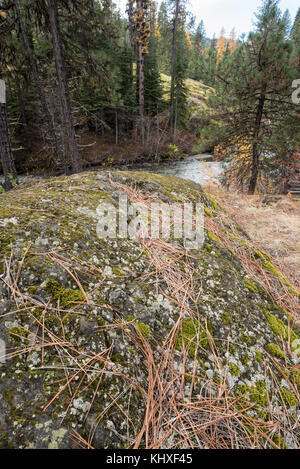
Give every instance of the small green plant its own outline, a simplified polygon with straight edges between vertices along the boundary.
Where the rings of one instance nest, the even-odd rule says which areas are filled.
[[[16,180],[10,172],[8,176],[11,183],[14,189],[16,187],[18,183],[17,178]]]
[[[108,157],[102,164],[103,167],[112,166],[114,164],[115,160],[113,157]]]
[[[178,149],[177,145],[173,144],[169,144],[169,146],[168,147],[170,151],[169,151],[168,155],[170,158],[177,159],[178,151],[179,153],[179,147]]]

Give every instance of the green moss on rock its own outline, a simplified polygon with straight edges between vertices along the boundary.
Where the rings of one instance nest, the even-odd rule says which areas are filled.
[[[259,381],[252,386],[244,385],[239,385],[237,388],[237,395],[242,394],[248,396],[250,401],[257,404],[261,407],[266,407],[268,403],[268,398],[267,394],[266,385],[264,381]]]
[[[299,402],[296,396],[290,391],[284,387],[281,387],[279,391],[283,401],[287,407],[293,407],[299,404]]]
[[[293,369],[291,372],[292,378],[296,385],[299,391],[300,391],[300,369]]]
[[[295,290],[291,284],[277,268],[268,260],[264,262],[263,261],[263,266],[265,269],[266,270],[271,273],[281,281],[281,283],[289,288],[290,292],[300,297],[300,293],[296,290]]]
[[[30,295],[34,295],[36,293],[37,289],[37,287],[35,286],[29,286],[27,290]]]
[[[256,341],[248,335],[245,331],[242,331],[241,334],[241,342],[247,345],[251,346]]]
[[[200,347],[205,348],[208,344],[208,337],[207,332],[204,326],[198,321],[191,318],[187,318],[182,321],[180,333],[179,333],[176,344],[176,348],[179,350],[185,349],[188,353],[191,358],[195,358],[196,347]]]
[[[264,360],[263,355],[260,351],[256,351],[255,353],[256,357],[256,360],[261,364],[262,364]]]
[[[241,370],[240,372],[240,368],[235,364],[231,362],[229,364],[229,370],[230,374],[237,377],[240,376]]]
[[[258,293],[259,290],[258,289],[255,284],[251,281],[249,279],[245,278],[244,281],[245,284],[248,289],[249,290],[254,293]]]
[[[64,308],[76,303],[83,302],[86,300],[83,294],[80,290],[67,289],[62,286],[56,280],[50,279],[46,282],[45,289],[50,293],[52,298],[55,302],[60,301],[60,305]]]
[[[146,324],[142,322],[138,321],[136,321],[136,325],[137,325],[142,335],[145,339],[149,339],[151,335],[151,331],[149,325]]]
[[[276,316],[270,313],[267,313],[266,316],[267,321],[275,335],[276,335],[283,338],[284,340],[288,340],[289,337],[291,342],[291,343],[299,338],[299,336],[281,320]]]
[[[231,326],[233,323],[232,317],[231,317],[230,313],[226,312],[224,312],[221,317],[222,321],[225,326]]]
[[[277,358],[284,358],[285,356],[284,352],[281,349],[277,344],[271,343],[267,345],[267,349],[269,353],[273,356]]]
[[[287,445],[286,441],[284,437],[280,435],[275,435],[272,440],[276,446],[280,448],[281,449],[287,449]]]
[[[195,403],[208,395],[205,386],[207,380],[230,386],[230,393],[239,395],[235,402],[243,401],[252,418],[268,421],[271,409],[284,401],[280,394],[294,407],[296,391],[292,384],[299,386],[299,377],[295,369],[295,359],[288,353],[294,346],[286,347],[286,358],[282,360],[281,342],[298,338],[296,326],[292,329],[287,324],[288,315],[251,278],[247,286],[244,281],[246,274],[240,262],[214,233],[208,233],[208,241],[203,247],[169,261],[167,254],[163,259],[168,265],[168,271],[159,272],[149,253],[138,241],[123,239],[98,240],[96,232],[97,220],[94,213],[101,199],[117,205],[115,195],[117,181],[165,202],[201,202],[207,207],[206,216],[214,216],[219,229],[229,236],[228,215],[208,197],[197,184],[164,175],[123,172],[113,173],[97,172],[36,182],[1,196],[3,208],[0,219],[16,217],[16,221],[0,233],[1,258],[10,256],[13,248],[12,271],[16,272],[30,243],[31,247],[24,260],[18,282],[18,287],[26,303],[15,305],[6,285],[0,285],[0,328],[8,337],[11,347],[27,346],[29,340],[37,339],[36,350],[13,358],[8,366],[0,364],[0,414],[9,416],[5,424],[8,428],[0,428],[0,447],[3,441],[16,447],[68,447],[70,438],[54,434],[65,411],[69,409],[63,424],[71,431],[75,427],[84,438],[91,430],[85,426],[94,415],[98,420],[105,410],[105,417],[99,423],[100,440],[91,443],[97,447],[123,448],[136,438],[121,409],[125,409],[136,431],[140,432],[145,418],[145,404],[143,390],[147,389],[148,369],[141,347],[141,334],[148,340],[158,366],[163,358],[161,346],[174,335],[174,360],[178,371],[185,362],[185,383]],[[88,295],[89,304],[66,270],[54,260],[53,252],[60,252]],[[234,223],[234,232],[239,233],[234,240],[250,252],[254,249]],[[183,311],[179,300],[183,283],[189,290]],[[262,352],[268,343],[281,349],[278,356]],[[272,385],[272,376],[282,388],[291,383],[292,396]],[[190,384],[195,368],[200,379],[191,390]],[[181,241],[170,239],[171,250],[182,248]],[[177,280],[173,290],[166,280],[169,273]],[[66,372],[70,378],[78,371],[78,375],[60,392],[66,381]],[[56,309],[58,305],[69,310],[62,314]],[[296,419],[293,407],[289,412],[291,420]],[[262,443],[269,448],[272,444],[270,438]],[[265,382],[258,382],[266,373],[270,371]],[[13,207],[25,207],[16,215]],[[268,257],[256,255],[263,264]],[[86,420],[86,412],[93,401],[92,409]],[[41,349],[39,345],[43,339],[48,346]],[[208,392],[216,392],[212,382]],[[45,406],[57,395],[50,408]],[[291,439],[287,439],[287,446],[291,446]]]

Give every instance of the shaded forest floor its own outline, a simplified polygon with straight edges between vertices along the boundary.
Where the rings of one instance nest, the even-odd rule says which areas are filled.
[[[161,159],[173,159],[193,154],[200,153],[199,144],[203,145],[198,136],[199,122],[203,111],[208,111],[208,99],[215,90],[198,81],[187,79],[189,123],[185,130],[177,130],[175,141],[171,138],[168,128],[169,116],[167,109],[156,116],[145,121],[145,144],[142,145],[134,116],[120,114],[118,125],[115,125],[114,117],[105,122],[106,127],[98,121],[99,127],[95,127],[95,122],[89,114],[81,114],[73,116],[76,127],[76,135],[80,153],[85,170],[95,166],[124,166],[136,163],[149,162]],[[45,141],[42,137],[40,122],[32,120],[28,128],[28,136],[12,127],[12,140],[16,165],[19,174],[43,174],[56,175],[58,164],[54,157],[51,148],[51,139]],[[161,74],[161,79],[166,107],[170,97],[171,77]],[[178,150],[174,152],[174,142]]]
[[[108,134],[104,135],[84,129],[77,131],[77,138],[81,157],[85,170],[94,167],[128,166],[135,163],[152,162],[162,159],[167,160],[172,160],[193,154],[197,140],[195,136],[185,131],[178,131],[176,141],[176,146],[179,150],[174,153],[171,140],[164,136],[159,139],[153,138],[149,139],[150,143],[143,146],[139,138],[132,135],[124,136],[116,141],[116,136]],[[51,149],[46,146],[44,142],[32,133],[32,139],[31,150],[27,149],[21,144],[19,150],[15,152],[15,159],[17,170],[19,174],[44,174],[55,175],[59,173],[59,165],[55,158]]]
[[[287,275],[294,279],[295,284],[300,286],[300,198],[291,198],[288,196],[280,196],[278,200],[274,199],[274,202],[268,203],[265,202],[265,196],[260,195],[250,196],[245,194],[229,192],[221,188],[214,185],[210,185],[204,188],[215,197],[218,202],[222,205],[248,235],[251,240],[263,250],[270,254],[277,263],[282,265],[282,271],[286,271]]]

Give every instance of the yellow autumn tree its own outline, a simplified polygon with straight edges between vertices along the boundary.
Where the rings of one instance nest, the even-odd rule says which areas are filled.
[[[223,59],[221,58],[223,58],[227,48],[227,41],[225,37],[225,30],[223,27],[220,34],[220,37],[217,43],[216,50],[217,48],[218,60],[219,61]]]
[[[192,50],[193,48],[192,42],[191,39],[191,35],[189,31],[186,31],[186,38],[189,49]]]

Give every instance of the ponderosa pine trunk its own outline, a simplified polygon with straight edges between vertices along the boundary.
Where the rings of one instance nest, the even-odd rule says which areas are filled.
[[[128,10],[128,14],[129,34],[129,39],[131,48],[133,51],[135,46],[134,43],[134,34],[133,19],[134,11],[133,4],[133,0],[129,0],[127,8]],[[132,94],[134,91],[134,84],[133,80],[134,72],[133,64],[133,60],[131,60],[130,67],[131,84],[130,85],[132,90]]]
[[[144,61],[143,46],[140,42],[138,45],[139,71],[139,112],[141,129],[142,141],[144,147]]]
[[[24,133],[26,138],[27,146],[28,150],[30,150],[32,145],[31,146],[31,141],[28,129],[28,125],[26,117],[24,101],[20,81],[18,75],[18,71],[15,75],[15,82],[17,90],[19,106],[21,117],[21,121]]]
[[[78,173],[82,171],[82,166],[79,153],[71,109],[69,90],[67,80],[65,64],[63,52],[57,4],[57,0],[48,0],[50,25],[56,66],[57,75],[59,86],[60,97],[64,120],[66,145],[68,149],[72,166],[73,172]]]
[[[12,181],[17,179],[17,175],[16,171],[12,152],[8,122],[6,99],[5,82],[1,78],[1,70],[0,73],[0,152],[2,168],[4,176],[4,186],[5,190],[9,190],[13,188],[13,183]]]
[[[173,29],[172,48],[171,71],[171,81],[170,104],[170,126],[172,137],[173,139],[175,135],[176,117],[176,107],[175,90],[175,86],[176,76],[175,78],[176,70],[177,48],[177,36],[178,22],[179,12],[180,0],[176,0],[175,11],[173,23]]]
[[[248,191],[249,195],[254,195],[256,187],[259,173],[259,156],[258,139],[261,127],[262,120],[265,102],[266,98],[265,93],[265,89],[263,89],[259,100],[256,115],[255,128],[254,126],[253,138],[252,161],[251,176],[249,185],[249,189]]]
[[[145,141],[144,114],[145,101],[144,94],[144,80],[145,82],[144,73],[144,48],[145,44],[143,35],[144,27],[146,21],[144,7],[144,0],[136,0],[136,6],[137,22],[136,26],[137,36],[138,72],[138,84],[139,106],[139,114],[141,133],[143,148]]]
[[[40,78],[34,54],[28,39],[24,23],[22,17],[20,9],[18,0],[15,0],[14,4],[16,8],[18,21],[21,31],[23,41],[29,60],[33,75],[34,84],[39,96],[45,121],[48,129],[49,137],[53,140],[54,148],[55,153],[59,160],[66,175],[69,172],[67,162],[64,154],[60,147],[56,134],[55,130],[55,126],[49,110],[46,98]]]

